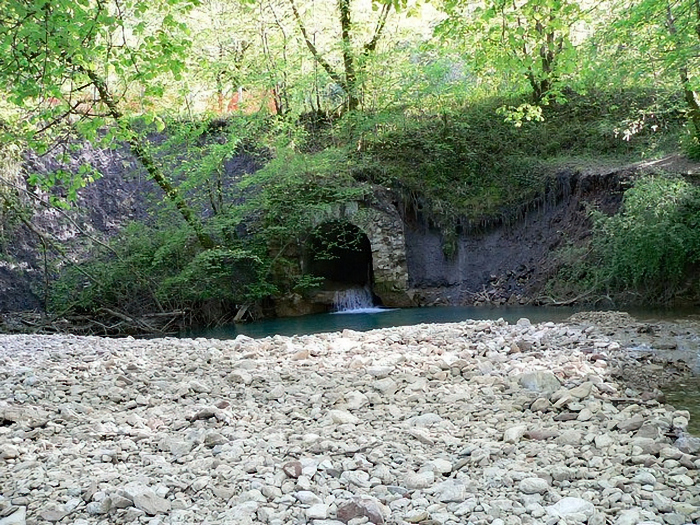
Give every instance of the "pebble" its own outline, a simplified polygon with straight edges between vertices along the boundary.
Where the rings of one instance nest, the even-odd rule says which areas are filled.
[[[519,378],[519,382],[521,386],[529,390],[539,392],[547,392],[551,393],[557,391],[562,385],[555,375],[550,372],[540,371],[534,371],[532,372],[523,373]]]
[[[435,479],[435,473],[431,470],[415,473],[413,472],[407,473],[404,479],[404,484],[406,488],[411,489],[423,489],[431,486]]]
[[[25,525],[26,521],[26,507],[20,507],[9,515],[0,519],[0,525]]]
[[[552,516],[566,519],[568,518],[574,520],[584,521],[593,516],[595,509],[594,505],[590,502],[580,498],[572,497],[564,497],[557,502],[556,504],[546,507],[546,512]]]
[[[503,438],[503,441],[507,443],[518,443],[524,436],[527,429],[527,425],[519,425],[510,427],[505,430]]]
[[[602,333],[572,324],[490,321],[467,321],[460,323],[257,339],[105,339],[96,337],[0,335],[0,525],[21,525],[46,523],[160,525],[168,523],[356,525],[394,523],[501,525],[654,523],[671,525],[700,522],[697,438],[684,433],[689,414],[641,397],[620,403],[618,397],[636,395],[610,373],[614,359],[626,360],[624,347]],[[591,349],[605,353],[605,359],[589,359]]]

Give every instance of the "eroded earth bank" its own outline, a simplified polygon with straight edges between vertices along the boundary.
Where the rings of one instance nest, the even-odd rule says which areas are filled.
[[[101,523],[303,524],[330,525],[371,523],[476,524],[683,524],[700,522],[699,440],[685,433],[689,415],[664,404],[657,392],[618,381],[625,368],[642,370],[642,378],[675,374],[674,369],[638,361],[608,328],[577,318],[567,324],[490,321],[408,327],[255,340],[241,336],[234,340],[181,339],[123,340],[66,336],[0,335],[0,524]]]

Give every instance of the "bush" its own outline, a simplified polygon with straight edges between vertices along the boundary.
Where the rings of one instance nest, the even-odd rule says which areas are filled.
[[[488,224],[512,215],[514,210],[541,196],[547,184],[547,178],[557,166],[576,157],[614,158],[619,164],[657,153],[666,146],[661,137],[673,136],[682,123],[682,117],[677,111],[659,111],[655,92],[634,91],[622,93],[569,94],[566,105],[553,104],[541,108],[542,121],[521,119],[514,124],[510,112],[504,117],[504,109],[521,107],[522,99],[497,97],[477,100],[457,110],[445,111],[438,115],[417,115],[400,112],[387,113],[352,121],[354,151],[349,153],[356,178],[392,187],[403,195],[405,203],[420,209],[447,234],[459,224]]]
[[[632,293],[638,298],[632,302],[665,303],[683,294],[692,296],[698,278],[697,269],[700,258],[700,188],[680,177],[650,175],[640,179],[625,193],[622,208],[614,216],[607,216],[597,211],[592,211],[593,229],[591,240],[587,246],[568,246],[557,254],[562,266],[550,288],[555,291],[567,290],[576,294],[592,292],[621,297],[628,303]]]
[[[676,177],[648,176],[641,179],[625,193],[622,210],[611,218],[594,212],[594,251],[600,255],[603,281],[613,290],[633,289],[654,290],[660,286],[665,289],[677,289],[688,277],[688,272],[700,259],[700,189],[682,178]]]
[[[71,310],[78,313],[97,314],[104,308],[116,309],[134,316],[162,311],[187,310],[194,312],[194,321],[201,322],[218,321],[214,319],[197,319],[197,312],[203,304],[218,304],[220,311],[235,313],[236,307],[253,302],[276,292],[275,288],[266,281],[265,270],[267,261],[256,253],[255,247],[247,246],[242,241],[235,241],[228,246],[203,251],[187,227],[174,226],[159,228],[134,223],[115,239],[108,250],[103,250],[81,265],[66,267],[51,288],[49,298],[49,310],[55,313]]]

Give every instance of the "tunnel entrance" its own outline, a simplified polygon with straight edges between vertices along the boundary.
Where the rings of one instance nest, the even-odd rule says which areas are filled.
[[[356,226],[350,223],[342,221],[331,221],[318,226],[312,234],[307,245],[308,272],[315,276],[324,278],[323,288],[327,290],[338,290],[354,286],[359,287],[371,286],[373,281],[371,244],[367,236]]]

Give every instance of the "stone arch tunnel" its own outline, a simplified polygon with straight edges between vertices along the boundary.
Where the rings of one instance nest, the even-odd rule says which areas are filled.
[[[373,276],[372,248],[369,238],[359,227],[347,221],[337,220],[332,220],[317,226],[310,236],[307,244],[306,265],[308,273],[324,279],[323,289],[328,290],[333,290],[351,287],[373,286]]]
[[[318,214],[300,254],[300,268],[303,274],[322,277],[324,282],[321,290],[305,296],[295,293],[279,300],[276,304],[277,315],[289,316],[326,311],[333,305],[335,291],[356,287],[369,287],[377,303],[389,307],[404,307],[415,306],[409,286],[404,225],[398,211],[389,198],[385,196],[370,203],[360,201],[338,204]]]

